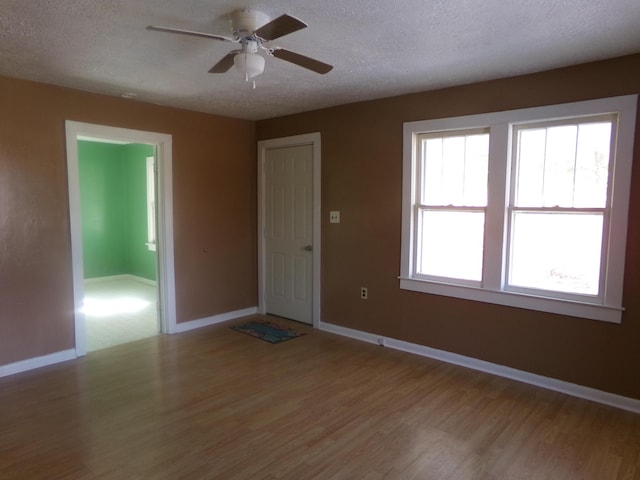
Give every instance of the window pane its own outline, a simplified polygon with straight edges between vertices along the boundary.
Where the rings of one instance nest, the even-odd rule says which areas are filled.
[[[542,128],[537,127],[518,130],[517,159],[518,163],[515,205],[521,207],[583,207],[604,208],[606,203],[610,146],[611,122],[600,122],[565,125]]]
[[[420,202],[427,205],[486,206],[487,198],[487,182],[489,134],[478,134],[422,139],[422,176]]]
[[[535,213],[527,212],[516,212],[513,217],[509,285],[560,292],[593,295],[597,295],[599,288],[600,266],[602,239],[603,217],[599,214]]]
[[[484,231],[484,212],[478,212],[434,211],[422,210],[419,215],[419,224],[420,232],[419,247],[420,256],[417,267],[417,274],[437,276],[459,279],[480,281],[482,276],[483,243]]]
[[[541,206],[544,181],[544,169],[545,151],[546,129],[527,129],[519,131],[518,138],[518,171],[516,195],[516,206]]]
[[[573,184],[576,148],[577,126],[572,125],[547,128],[543,192],[543,206],[548,207],[558,206],[571,208],[573,200]]]
[[[610,121],[601,123],[585,124],[579,126],[574,202],[574,207],[589,207],[604,208],[606,205],[608,182],[611,132],[612,126]]]

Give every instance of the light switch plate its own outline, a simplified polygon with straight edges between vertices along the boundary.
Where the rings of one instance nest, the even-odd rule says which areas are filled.
[[[340,223],[340,211],[330,211],[330,223]]]

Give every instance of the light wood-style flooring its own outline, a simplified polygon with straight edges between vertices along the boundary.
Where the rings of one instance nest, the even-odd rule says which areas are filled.
[[[94,352],[86,358],[0,379],[0,479],[10,479],[173,479],[327,479],[457,479],[640,479],[640,416],[494,376],[329,334],[277,319],[309,334],[274,346],[233,330],[224,324],[172,336],[159,336]]]
[[[157,308],[157,288],[135,278],[130,278],[126,276],[116,276],[97,279],[85,280],[84,291],[84,310],[86,334],[86,351],[90,352],[157,335],[159,331]]]

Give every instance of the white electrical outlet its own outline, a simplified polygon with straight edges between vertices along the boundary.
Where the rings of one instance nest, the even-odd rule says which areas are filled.
[[[364,300],[368,299],[368,289],[365,287],[361,287],[360,298]]]
[[[330,223],[340,224],[340,211],[330,211]]]

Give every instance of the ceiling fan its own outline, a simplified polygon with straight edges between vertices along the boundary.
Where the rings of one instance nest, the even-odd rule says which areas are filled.
[[[325,74],[332,70],[332,66],[320,61],[280,47],[264,44],[276,39],[307,27],[306,23],[292,16],[284,14],[270,21],[268,16],[255,10],[236,10],[231,15],[233,33],[232,37],[168,27],[151,25],[145,28],[149,30],[189,35],[239,44],[240,48],[229,52],[209,70],[209,73],[224,73],[229,71],[233,65],[242,72],[246,81],[252,80],[264,71],[265,59],[259,52],[264,51],[267,55],[275,57],[320,74]]]

